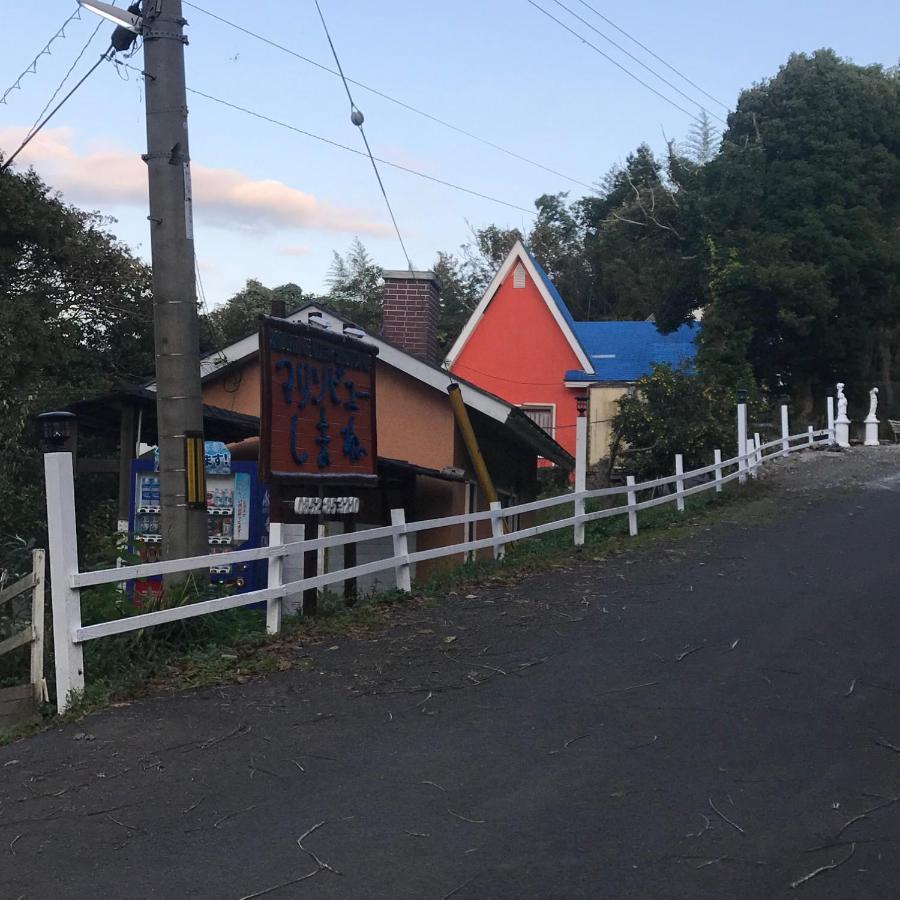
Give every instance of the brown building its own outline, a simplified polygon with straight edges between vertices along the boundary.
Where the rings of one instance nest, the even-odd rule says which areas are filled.
[[[436,364],[439,287],[432,272],[385,272],[383,335],[364,333],[324,305],[312,301],[285,316],[286,320],[352,334],[377,347],[376,376],[378,395],[377,438],[380,484],[377,500],[366,502],[357,529],[389,523],[389,508],[403,506],[409,521],[437,518],[486,508],[446,392],[452,377]],[[466,382],[456,379],[494,485],[504,506],[533,500],[537,489],[537,458],[542,457],[570,469],[574,460],[519,408]],[[204,403],[220,409],[249,416],[260,415],[259,334],[254,333],[205,357],[202,361]],[[414,550],[454,544],[475,536],[473,528],[460,525],[418,533]],[[251,439],[231,448],[237,458],[255,458],[259,441]],[[388,547],[360,547],[359,563],[387,553]],[[340,561],[320,560],[320,567],[336,568]],[[490,531],[481,528],[476,535],[485,537]],[[450,557],[437,564],[461,561]],[[330,523],[329,529],[341,528],[339,523]],[[417,574],[425,574],[425,563]]]

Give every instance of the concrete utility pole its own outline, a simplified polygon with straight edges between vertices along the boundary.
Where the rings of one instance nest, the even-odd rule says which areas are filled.
[[[199,325],[197,312],[184,53],[182,0],[143,0],[144,80],[148,153],[143,157],[148,167],[154,314],[162,549],[164,558],[178,558],[208,553],[207,514],[204,502],[189,509],[186,485],[186,434],[202,437],[203,421],[199,355]]]

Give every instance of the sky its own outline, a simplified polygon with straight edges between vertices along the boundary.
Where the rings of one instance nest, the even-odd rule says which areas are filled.
[[[454,252],[482,225],[528,228],[536,196],[565,190],[575,200],[644,140],[659,150],[667,138],[684,139],[701,104],[723,119],[727,112],[600,19],[580,0],[534,0],[686,111],[663,100],[524,0],[378,0],[319,0],[347,76],[543,166],[531,165],[351,84],[355,102],[365,115],[365,130],[376,156],[506,202],[512,207],[449,188],[382,164],[381,174],[414,266],[428,269],[439,250]],[[324,290],[334,250],[343,252],[358,236],[377,263],[389,269],[407,267],[369,160],[192,94],[188,95],[194,198],[195,248],[207,301],[216,307],[254,277],[270,287],[292,281],[311,293]],[[897,0],[765,0],[743,5],[711,0],[618,4],[589,0],[594,7],[731,109],[741,89],[775,74],[791,53],[828,46],[857,63],[897,64]],[[333,69],[333,59],[313,0],[199,0],[195,8],[185,3],[187,86],[361,151],[360,131],[350,122],[348,99],[338,78],[213,19],[199,6]],[[103,64],[20,156],[70,202],[115,218],[110,230],[144,259],[149,257],[143,92],[141,74]],[[0,147],[8,156],[38,115],[100,20],[84,10],[0,105]],[[5,14],[0,39],[0,95],[12,84],[75,8],[75,0],[1,0]],[[67,91],[106,48],[112,28],[105,20],[64,87]],[[560,7],[560,1],[695,99],[687,100]],[[141,68],[140,50],[129,63]]]

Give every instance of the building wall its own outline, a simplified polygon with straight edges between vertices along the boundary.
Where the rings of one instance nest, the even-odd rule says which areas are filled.
[[[454,428],[453,412],[448,397],[406,374],[386,365],[378,364],[376,371],[377,397],[377,429],[378,455],[385,458],[400,459],[425,467],[439,469],[453,464]]]
[[[202,387],[203,400],[206,404],[216,406],[230,411],[259,416],[260,412],[260,375],[258,358],[252,358],[242,368],[227,372],[216,379],[205,382]]]
[[[612,434],[612,425],[611,420],[618,410],[618,400],[630,390],[627,385],[591,386],[589,393],[589,428],[588,435],[589,457],[589,465],[593,465],[602,459],[607,459],[609,455],[609,447]]]
[[[519,405],[552,405],[555,409],[555,426],[553,437],[569,452],[574,454],[576,409],[574,398],[581,391],[564,387],[564,372],[581,366],[532,280],[526,271],[524,288],[514,288],[513,283],[516,266],[512,266],[451,368],[455,374],[512,403]]]
[[[449,400],[434,389],[389,366],[376,363],[377,405],[377,447],[379,456],[404,460],[426,467],[439,469],[454,462],[454,422]],[[258,359],[253,359],[239,371],[225,374],[221,377],[203,384],[203,398],[205,403],[233,411],[258,416],[260,412],[260,380]]]

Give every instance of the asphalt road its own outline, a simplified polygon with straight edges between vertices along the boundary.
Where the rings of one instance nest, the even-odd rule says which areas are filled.
[[[797,494],[775,519],[753,515],[777,496],[777,477],[762,504],[731,504],[718,524],[700,524],[689,538],[644,546],[608,562],[585,560],[514,586],[499,585],[401,611],[384,634],[284,649],[299,668],[248,683],[135,702],[0,750],[0,898],[417,898],[822,897],[900,897],[900,777],[900,542],[900,455],[865,470],[876,481],[847,492]],[[822,457],[806,466],[842,467],[852,483],[852,460]]]

